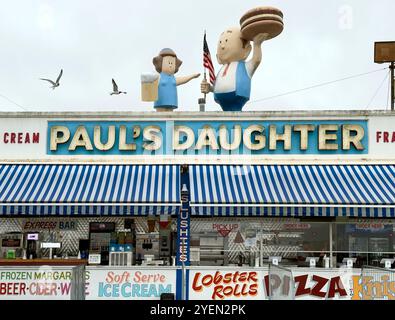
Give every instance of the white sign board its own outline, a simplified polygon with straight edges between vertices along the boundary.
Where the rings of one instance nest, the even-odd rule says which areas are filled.
[[[88,259],[88,263],[91,264],[100,264],[101,262],[101,255],[99,254],[89,254]]]
[[[89,283],[87,283],[87,293],[86,300],[159,300],[162,293],[172,293],[176,294],[176,269],[154,268],[139,269],[118,268],[114,267],[110,268],[102,267],[88,268],[89,276]]]
[[[71,290],[72,268],[47,266],[37,267],[0,267],[0,300],[71,300]]]
[[[210,269],[204,268],[200,269],[202,270],[192,269],[189,274],[189,300],[215,300],[219,301],[224,300],[264,300],[266,295],[265,293],[263,279],[264,274],[262,270],[252,269],[234,270],[227,268]]]
[[[200,248],[198,247],[191,247],[190,250],[190,261],[193,262],[200,262]]]
[[[73,159],[79,162],[89,162],[93,160],[118,161],[123,162],[133,160],[139,162],[145,162],[149,159],[162,163],[178,163],[187,159],[189,163],[229,163],[241,161],[255,163],[263,160],[308,161],[320,159],[339,162],[339,159],[359,160],[387,160],[394,161],[395,147],[395,114],[387,112],[377,112],[369,114],[355,112],[345,113],[344,116],[335,113],[315,112],[308,116],[295,113],[243,113],[228,116],[224,113],[197,113],[179,112],[170,118],[162,115],[145,113],[131,113],[119,114],[118,118],[99,114],[94,118],[90,115],[85,117],[81,114],[69,113],[56,117],[49,114],[25,114],[9,117],[7,113],[0,114],[0,162],[35,160],[51,162],[67,161]],[[223,124],[229,134],[238,125],[242,130],[239,154],[196,154],[200,135],[209,133],[219,137],[219,126]],[[251,128],[262,127],[262,138],[265,143],[261,146],[262,150],[258,152],[251,152],[252,135],[247,139],[243,133],[250,134]],[[288,123],[288,132],[291,149],[285,150],[283,144],[272,139],[269,127],[274,126],[279,134],[285,130],[284,123]],[[183,144],[180,135],[189,133],[193,144],[190,150],[177,153],[178,148]],[[99,141],[106,141],[106,136],[112,129],[115,133],[111,148]],[[218,152],[224,152],[223,144],[220,138],[211,142]],[[335,134],[337,138],[332,141],[328,137]],[[269,143],[277,147],[269,150]],[[306,131],[309,127],[314,127],[314,131]],[[207,126],[211,128],[209,132],[204,131]],[[85,137],[83,144],[78,138]],[[306,133],[301,138],[301,130]],[[337,150],[331,152],[332,147]]]
[[[361,269],[339,268],[340,269],[302,268],[291,268],[293,280],[290,278],[291,272],[287,272],[282,269],[272,271],[271,278],[272,283],[271,290],[275,291],[278,299],[282,292],[290,297],[292,288],[295,300],[346,300],[377,299],[392,299],[395,295],[395,291],[389,289],[377,292],[379,296],[370,288],[377,287],[386,288],[386,274],[374,277],[370,274],[361,280]],[[236,269],[226,268],[210,269],[193,267],[190,272],[189,295],[189,300],[268,300],[269,284],[269,273],[267,269]],[[395,281],[390,281],[390,285],[395,287]],[[361,282],[366,283],[364,287]]]

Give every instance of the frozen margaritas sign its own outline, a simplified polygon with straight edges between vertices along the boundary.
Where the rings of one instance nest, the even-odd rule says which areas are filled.
[[[71,268],[43,266],[39,268],[0,267],[0,300],[71,300],[72,271]]]

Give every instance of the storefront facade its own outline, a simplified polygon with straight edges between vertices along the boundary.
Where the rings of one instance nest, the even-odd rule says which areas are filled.
[[[177,298],[196,299],[195,292],[207,292],[209,279],[224,274],[238,272],[241,291],[234,290],[200,295],[203,299],[253,298],[266,299],[267,291],[263,284],[268,273],[268,266],[275,258],[281,266],[293,271],[293,277],[313,277],[312,273],[325,274],[326,298],[345,297],[352,299],[352,288],[364,265],[383,267],[383,259],[394,259],[395,192],[395,114],[390,112],[324,112],[316,112],[158,113],[43,113],[25,114],[3,113],[0,117],[0,234],[2,238],[1,259],[6,264],[42,259],[48,265],[50,252],[43,243],[61,244],[50,251],[59,261],[68,259],[87,260],[87,286],[91,299],[130,299],[159,298],[161,293],[176,293]],[[344,265],[347,258],[354,258],[354,268],[345,274],[349,292],[344,294],[335,275]],[[187,284],[181,289],[182,266],[187,267]],[[250,280],[240,277],[241,270],[251,272]],[[316,269],[308,268],[310,259],[316,260]],[[0,281],[13,280],[8,276],[4,273]],[[243,287],[243,283],[251,286],[256,279],[257,287]],[[299,296],[307,297],[300,288]]]

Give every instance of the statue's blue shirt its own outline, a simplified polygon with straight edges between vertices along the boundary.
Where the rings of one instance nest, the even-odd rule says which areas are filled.
[[[236,61],[222,67],[217,76],[214,87],[214,98],[217,103],[220,104],[224,111],[241,111],[241,110],[250,97],[251,85],[252,65],[243,61]]]
[[[174,75],[170,75],[162,72],[160,76],[158,88],[158,98],[154,104],[154,108],[159,107],[163,108],[176,109],[178,105],[177,89],[176,80]]]

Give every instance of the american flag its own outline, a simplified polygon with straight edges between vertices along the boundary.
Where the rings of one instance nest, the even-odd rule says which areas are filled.
[[[204,34],[203,53],[203,66],[209,70],[209,74],[210,82],[213,86],[216,78],[215,75],[214,67],[212,62],[210,52],[207,43],[206,38],[206,34]]]

